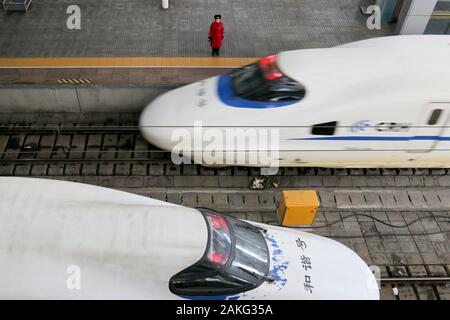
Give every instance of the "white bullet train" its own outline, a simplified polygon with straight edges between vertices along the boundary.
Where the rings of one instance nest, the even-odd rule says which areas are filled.
[[[1,177],[0,182],[0,299],[253,299],[379,299],[379,290],[374,276],[369,268],[355,252],[335,241],[299,231],[238,220],[218,213],[187,208],[120,191],[70,182],[38,179]]]
[[[264,58],[253,64],[226,74],[194,83],[161,95],[146,107],[141,116],[140,123],[142,134],[150,143],[204,165],[277,166],[309,166],[343,168],[382,167],[450,167],[450,36],[423,35],[419,36],[397,36],[377,38],[351,43],[331,48],[290,51]]]

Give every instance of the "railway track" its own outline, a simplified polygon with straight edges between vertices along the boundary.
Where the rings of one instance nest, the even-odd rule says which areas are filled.
[[[414,266],[388,266],[384,267],[388,272],[378,280],[379,285],[381,288],[381,298],[385,300],[450,300],[450,276],[448,270],[445,269],[445,266],[434,265],[416,265]],[[402,276],[394,275],[392,271],[400,269],[405,270],[408,272]],[[443,271],[438,275],[432,275],[431,269],[436,267]],[[414,269],[416,270],[421,269],[420,275],[414,274],[410,271]]]
[[[170,152],[161,150],[147,143],[141,136],[136,124],[115,124],[107,125],[89,124],[29,125],[19,124],[2,124],[0,128],[0,159],[2,165],[57,164],[115,164],[119,163],[136,164],[158,164],[172,166]],[[443,176],[450,175],[450,169],[438,168],[357,169],[320,168],[310,167],[291,167],[289,168],[281,168],[276,176],[292,176],[296,175],[303,176]],[[260,174],[260,170],[256,168],[230,167],[229,174],[256,176]],[[221,169],[210,169],[213,171]]]
[[[402,281],[404,282],[399,282],[391,284],[381,284],[381,300],[447,300],[449,299],[447,294],[440,294],[441,287],[446,285],[439,285],[427,283],[412,283],[406,280]]]
[[[402,277],[394,278],[395,277],[389,278],[390,277],[386,278],[382,278],[380,279],[381,283],[385,284],[440,284],[445,284],[450,283],[450,277],[412,277],[400,278]]]
[[[18,135],[55,134],[53,133],[62,134],[82,134],[115,133],[138,133],[140,132],[139,128],[135,125],[122,125],[124,126],[114,125],[97,126],[81,125],[74,124],[72,125],[65,124],[63,125],[27,125],[29,126],[6,125],[0,126],[0,135]]]
[[[23,165],[32,164],[39,165],[50,164],[54,165],[77,164],[104,164],[102,165],[111,164],[122,164],[124,163],[133,165],[134,164],[147,164],[151,163],[164,164],[169,164],[171,163],[170,159],[129,158],[123,158],[125,159],[118,158],[110,159],[104,158],[106,159],[74,158],[57,159],[53,158],[39,158],[41,159],[33,158],[27,158],[31,154],[22,153],[19,159],[4,159],[0,160],[2,165]]]

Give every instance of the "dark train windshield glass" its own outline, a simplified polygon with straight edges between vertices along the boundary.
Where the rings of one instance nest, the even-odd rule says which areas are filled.
[[[218,214],[204,213],[205,219],[208,225],[209,233],[209,241],[203,258],[196,264],[184,270],[170,279],[169,289],[177,295],[188,296],[205,296],[231,294],[247,291],[257,287],[266,279],[269,268],[269,253],[266,241],[260,230],[248,223]]]
[[[264,67],[259,63],[255,63],[234,71],[230,74],[233,94],[238,97],[244,99],[256,101],[297,101],[302,99],[305,95],[305,88],[299,83],[285,76],[277,69],[271,66],[269,67]]]

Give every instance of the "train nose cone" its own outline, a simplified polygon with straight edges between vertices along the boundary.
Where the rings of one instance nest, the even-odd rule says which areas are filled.
[[[330,292],[335,292],[336,296],[340,296],[345,299],[356,300],[379,300],[380,298],[377,281],[371,269],[356,252],[342,244],[336,242],[331,249],[327,250],[327,258],[328,266],[328,272],[326,281],[330,286],[329,288]]]
[[[150,143],[162,149],[169,151],[176,145],[176,141],[173,141],[172,136],[177,130],[181,130],[183,126],[183,122],[187,120],[183,115],[185,108],[190,108],[193,102],[192,92],[190,94],[189,85],[163,94],[154,100],[145,108],[141,114],[139,124],[142,135]]]
[[[168,99],[164,96],[168,95],[167,93],[157,98],[148,105],[146,107],[143,111],[140,116],[139,125],[141,133],[146,140],[157,147],[164,148],[162,147],[168,143],[163,139],[164,135],[161,134],[161,125],[167,121],[167,116],[164,111],[168,109],[164,107]]]
[[[288,250],[289,264],[287,270],[287,284],[286,288],[288,292],[296,292],[296,296],[301,299],[317,299],[332,300],[336,299],[351,300],[379,300],[379,288],[375,277],[371,269],[361,258],[358,254],[348,247],[334,240],[307,233],[293,231],[291,240],[289,242],[293,244]]]

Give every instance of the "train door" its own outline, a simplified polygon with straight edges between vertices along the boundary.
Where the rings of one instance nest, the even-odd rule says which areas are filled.
[[[429,152],[437,148],[440,142],[445,140],[447,136],[450,137],[450,128],[448,127],[450,123],[450,103],[430,103],[424,110],[424,111],[421,115],[420,119],[413,127],[411,134],[408,150],[411,153],[424,153]]]

